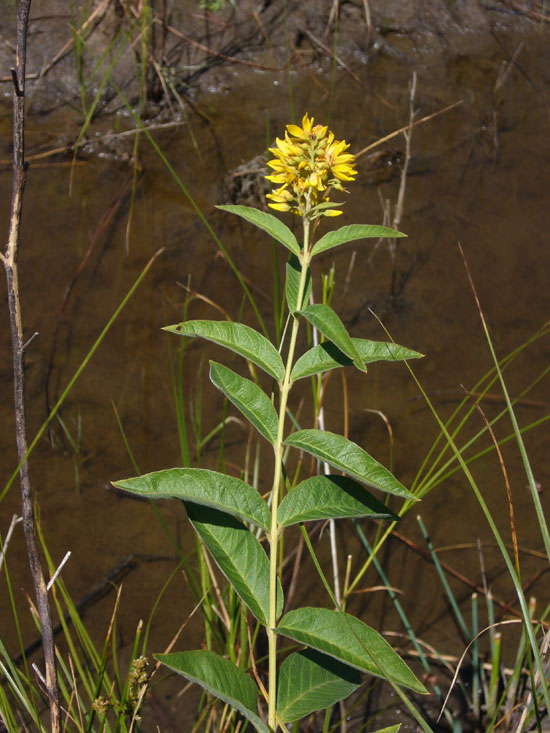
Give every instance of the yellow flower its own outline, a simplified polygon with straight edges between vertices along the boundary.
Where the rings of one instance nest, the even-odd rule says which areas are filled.
[[[266,197],[270,200],[269,206],[280,211],[291,211],[296,214],[315,218],[319,216],[338,216],[343,212],[329,207],[316,210],[315,205],[330,201],[328,196],[330,188],[345,191],[342,182],[353,181],[357,173],[354,167],[354,155],[346,152],[350,146],[344,141],[335,140],[333,132],[328,131],[328,126],[314,125],[314,119],[305,114],[300,125],[287,124],[284,139],[277,138],[275,146],[269,149],[275,158],[267,162],[272,172],[265,177],[274,184],[283,184]]]
[[[290,204],[293,199],[292,195],[284,186],[266,195],[270,199],[274,202],[268,204],[270,207],[280,211],[289,211],[291,208]]]

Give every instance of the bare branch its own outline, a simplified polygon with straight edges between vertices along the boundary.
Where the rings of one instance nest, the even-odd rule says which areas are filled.
[[[17,448],[20,465],[19,475],[21,488],[22,516],[28,559],[34,587],[43,642],[46,679],[39,675],[47,691],[50,713],[50,731],[58,733],[60,729],[60,712],[52,622],[45,581],[41,566],[38,548],[28,462],[25,458],[27,451],[26,415],[25,404],[25,354],[17,268],[23,196],[26,178],[26,166],[24,160],[25,69],[27,29],[31,0],[19,0],[17,18],[16,65],[12,70],[13,88],[13,165],[12,192],[8,241],[2,260],[6,274],[12,343],[14,387],[14,402]]]

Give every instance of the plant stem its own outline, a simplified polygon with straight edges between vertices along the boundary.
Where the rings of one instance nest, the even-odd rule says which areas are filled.
[[[270,547],[270,593],[269,616],[267,631],[268,639],[269,672],[268,695],[268,725],[271,731],[276,731],[276,715],[277,635],[275,629],[277,621],[277,552],[279,531],[278,514],[279,493],[282,474],[282,461],[285,417],[289,393],[292,385],[291,374],[299,326],[299,318],[294,314],[284,377],[280,389],[280,399],[277,440],[274,448],[275,460],[272,490],[271,525],[269,537]],[[304,216],[304,243],[301,261],[302,266],[297,299],[297,310],[301,307],[310,260],[309,245],[309,220]]]
[[[6,272],[9,310],[12,340],[14,386],[14,401],[17,451],[19,460],[23,524],[29,564],[34,586],[42,635],[45,664],[46,689],[50,711],[50,730],[54,733],[60,730],[60,708],[51,617],[46,586],[38,552],[32,494],[28,463],[25,457],[27,453],[27,441],[25,399],[25,348],[19,292],[19,284],[17,267],[21,225],[23,192],[26,178],[24,159],[25,64],[26,60],[26,41],[30,0],[19,0],[17,17],[17,35],[16,68],[12,70],[14,88],[13,95],[13,182],[8,241],[5,253],[1,257]]]

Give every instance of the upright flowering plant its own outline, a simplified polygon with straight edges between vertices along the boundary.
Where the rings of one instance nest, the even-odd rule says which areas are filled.
[[[341,204],[331,201],[332,191],[345,192],[344,184],[355,179],[354,157],[344,141],[336,141],[333,134],[305,114],[301,127],[291,124],[271,152],[269,180],[278,186],[268,196],[270,208],[299,215],[303,223],[300,243],[288,227],[271,214],[246,206],[217,207],[241,217],[267,233],[290,252],[286,289],[288,316],[282,344],[275,345],[246,324],[224,321],[190,320],[165,329],[181,336],[200,337],[223,346],[252,363],[269,376],[272,392],[265,392],[259,384],[216,362],[210,361],[210,380],[273,448],[274,464],[269,502],[240,478],[200,468],[175,468],[117,482],[116,487],[154,498],[179,498],[184,502],[191,524],[259,627],[265,628],[268,642],[267,687],[256,677],[209,649],[154,655],[162,663],[235,708],[260,733],[272,733],[320,709],[327,708],[352,693],[361,683],[360,672],[383,678],[393,686],[425,694],[424,686],[382,637],[362,621],[343,611],[332,596],[333,608],[302,607],[283,613],[283,591],[280,575],[280,539],[287,526],[319,520],[350,517],[396,520],[397,516],[366,489],[365,485],[400,499],[415,499],[396,477],[357,444],[338,434],[316,429],[288,430],[286,417],[289,395],[295,381],[349,365],[366,372],[366,364],[378,360],[395,361],[418,357],[418,353],[392,343],[375,342],[351,337],[335,311],[329,305],[312,303],[310,265],[314,256],[354,240],[405,236],[382,226],[348,225],[312,240],[321,218],[339,216]],[[287,448],[304,451],[339,472],[307,477],[291,488],[283,460]],[[319,331],[325,341],[297,356],[297,337],[304,320]],[[292,640],[294,651],[277,648],[284,638]],[[262,715],[259,704],[262,694],[267,704],[267,716]]]

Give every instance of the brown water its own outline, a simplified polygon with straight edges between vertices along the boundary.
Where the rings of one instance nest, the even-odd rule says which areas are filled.
[[[73,554],[62,575],[76,600],[127,556],[137,552],[142,558],[125,579],[119,625],[122,645],[131,641],[138,619],[147,619],[153,602],[174,567],[175,553],[149,506],[109,491],[109,481],[135,474],[112,411],[115,405],[141,472],[180,464],[168,353],[180,344],[160,327],[180,321],[186,281],[237,319],[243,300],[239,285],[205,229],[155,153],[143,142],[128,248],[124,245],[130,202],[127,185],[132,169],[121,159],[89,155],[75,168],[73,191],[69,196],[70,168],[66,157],[31,166],[25,199],[20,268],[25,333],[40,332],[28,352],[28,418],[31,437],[46,417],[45,383],[54,402],[142,268],[159,248],[165,248],[63,405],[61,417],[75,437],[81,422],[81,444],[77,455],[54,420],[52,445],[44,435],[31,457],[32,476],[48,546],[56,563],[70,549]],[[355,337],[386,338],[369,308],[379,315],[395,340],[427,355],[414,369],[443,417],[448,416],[462,396],[460,384],[470,388],[492,365],[457,244],[462,243],[498,353],[501,357],[530,337],[548,318],[550,299],[548,286],[550,211],[548,203],[550,51],[545,36],[505,37],[510,54],[522,39],[526,43],[500,92],[494,89],[506,53],[495,42],[479,43],[465,56],[418,55],[417,118],[462,100],[453,110],[414,129],[412,161],[401,228],[409,235],[397,251],[398,294],[390,298],[391,261],[384,247],[373,253],[371,245],[345,246],[321,259],[317,273],[335,266],[339,284],[350,278],[345,297],[336,295],[334,303]],[[247,279],[268,322],[272,289],[272,248],[258,233],[212,208],[221,198],[220,180],[227,172],[258,155],[265,148],[265,109],[270,106],[271,136],[281,134],[290,117],[286,78],[235,71],[229,90],[204,92],[197,101],[211,124],[191,118],[200,156],[186,127],[153,134]],[[349,436],[387,465],[390,452],[386,426],[370,409],[381,410],[392,425],[395,474],[410,484],[438,429],[404,366],[370,366],[367,377],[346,373],[349,398]],[[408,87],[412,69],[379,57],[369,65],[369,94],[342,72],[336,84],[331,127],[357,151],[408,121]],[[447,606],[433,570],[393,540],[386,560],[391,582],[404,591],[402,602],[419,632],[448,652],[462,649],[452,623],[440,623]],[[491,541],[488,527],[466,482],[454,475],[426,498],[419,508],[437,546]],[[400,136],[385,145],[386,161],[376,165],[363,157],[340,224],[381,222],[380,196],[395,201],[400,176],[393,173],[405,143]],[[210,345],[192,342],[182,367],[186,398],[202,389],[203,435],[218,423],[222,401],[206,378],[207,358],[224,358]],[[170,587],[152,624],[150,650],[162,650],[194,604],[180,575]],[[15,467],[8,321],[5,309],[0,336],[3,385],[0,414],[2,441],[1,473],[5,482]],[[536,550],[541,546],[519,455],[509,447],[505,451],[514,496],[520,543]],[[327,122],[330,79],[306,70],[293,75],[296,118],[306,111]],[[507,509],[503,479],[493,456],[475,465],[475,475],[507,539]],[[507,374],[511,395],[518,395],[549,363],[548,337],[535,342]],[[547,427],[527,436],[527,448],[547,507],[550,476]],[[392,611],[377,597],[360,595],[353,606],[372,626],[402,630]],[[56,137],[64,113],[28,118],[28,154]],[[193,547],[190,527],[177,503],[162,503],[158,510],[186,552]],[[541,382],[516,411],[521,426],[548,412],[548,382]],[[17,531],[7,554],[13,585],[30,589],[21,530]],[[343,431],[341,380],[332,378],[326,406],[327,429]],[[244,466],[247,433],[234,424],[228,431],[228,460],[236,472]],[[443,557],[478,584],[481,578],[476,551],[458,550]],[[99,602],[85,615],[98,640],[106,632],[113,596]],[[511,598],[496,553],[487,547],[485,561],[497,591]],[[306,564],[297,601],[314,596],[323,603],[317,580]],[[2,502],[2,534],[20,503],[16,485]],[[341,533],[342,556],[350,551],[358,568],[365,556],[346,527]],[[0,133],[3,159],[9,156],[10,108],[3,106]],[[64,294],[95,235],[94,247],[60,316]],[[202,302],[192,303],[189,317],[218,318],[220,314]],[[200,643],[198,622],[190,625],[179,648],[192,648]],[[399,532],[418,541],[415,511],[401,525]],[[26,640],[34,637],[22,595],[17,594]],[[11,182],[8,168],[0,174],[1,199],[8,202]],[[11,619],[2,614],[0,630],[15,650]],[[215,468],[217,442],[205,449],[203,465]],[[485,409],[490,416],[504,404],[498,395]],[[7,231],[7,204],[0,213],[0,231]],[[543,603],[549,592],[540,583],[533,590]],[[58,317],[59,323],[51,372],[48,367]],[[248,306],[244,305],[244,320],[258,326]],[[468,436],[481,427],[480,418],[473,416]],[[469,589],[457,583],[458,597],[467,598]],[[378,579],[371,573],[362,586],[377,585]],[[102,219],[112,207],[115,213],[103,227]]]

